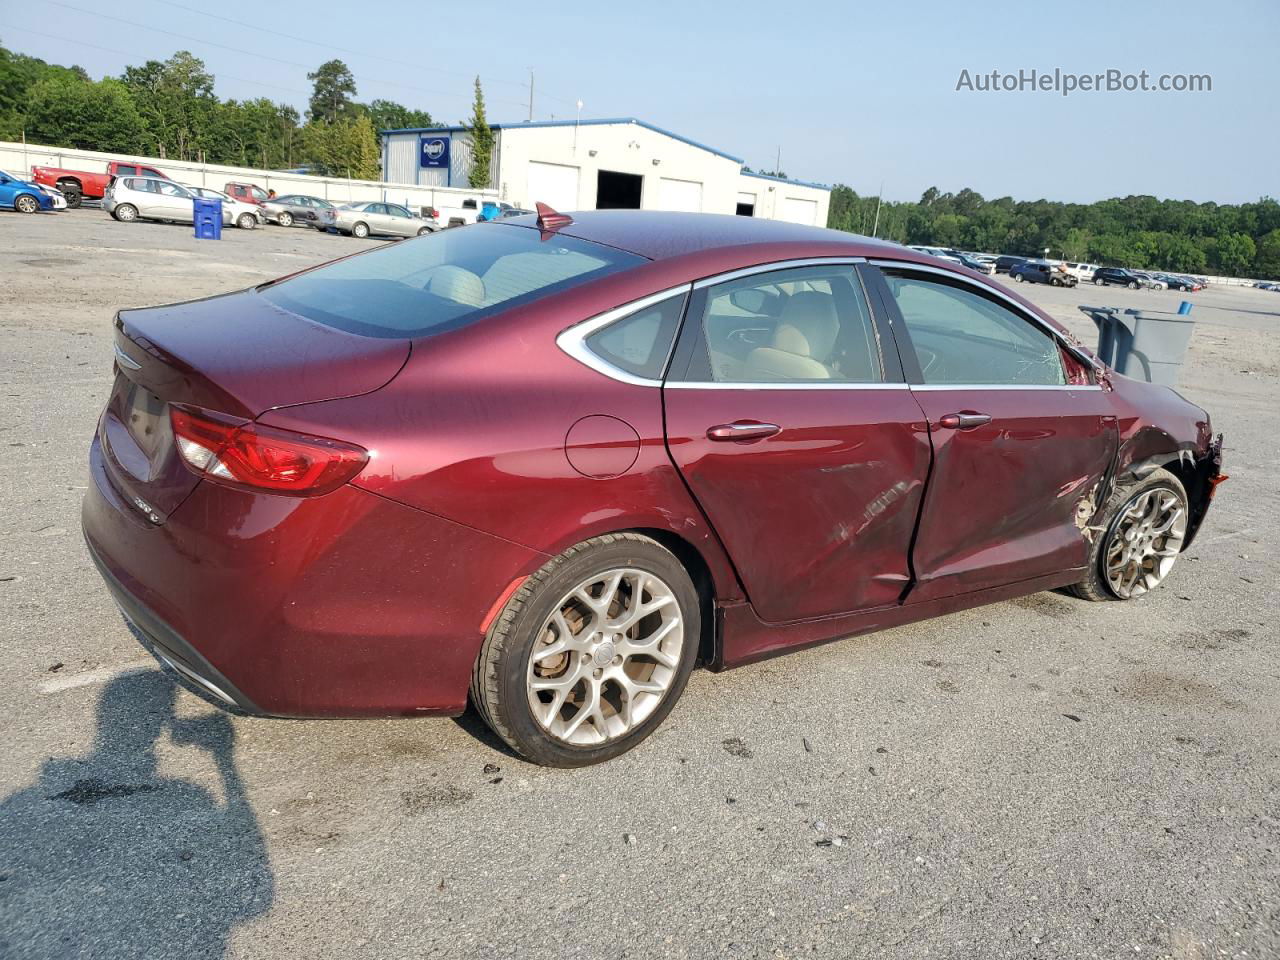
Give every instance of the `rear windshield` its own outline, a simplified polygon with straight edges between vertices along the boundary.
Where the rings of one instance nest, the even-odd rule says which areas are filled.
[[[441,231],[337,262],[261,289],[261,295],[278,306],[318,322],[360,335],[393,338],[410,338],[460,327],[492,314],[644,262],[642,257],[572,238],[511,225],[479,224]]]

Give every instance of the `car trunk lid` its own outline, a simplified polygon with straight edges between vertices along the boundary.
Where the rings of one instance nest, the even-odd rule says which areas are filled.
[[[183,502],[201,478],[185,466],[177,450],[169,418],[170,407],[182,404],[211,411],[232,422],[247,422],[273,408],[367,394],[387,384],[403,366],[410,352],[409,341],[365,337],[331,328],[297,316],[265,300],[252,290],[225,296],[154,308],[121,311],[116,317],[114,349],[116,378],[98,431],[110,477],[120,492],[154,523],[160,523]]]

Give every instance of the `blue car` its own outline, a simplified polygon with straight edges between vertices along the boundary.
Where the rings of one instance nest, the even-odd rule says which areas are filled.
[[[0,170],[0,208],[9,208],[21,213],[35,213],[41,210],[50,211],[54,209],[54,199],[36,185],[27,181]]]

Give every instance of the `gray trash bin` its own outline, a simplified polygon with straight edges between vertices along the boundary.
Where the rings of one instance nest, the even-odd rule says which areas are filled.
[[[1117,372],[1130,377],[1171,386],[1175,385],[1193,332],[1194,321],[1190,316],[1167,311],[1081,306],[1080,310],[1090,317],[1099,328],[1098,357]]]

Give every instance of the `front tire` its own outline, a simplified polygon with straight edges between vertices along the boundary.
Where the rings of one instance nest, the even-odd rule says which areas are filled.
[[[39,211],[40,207],[39,201],[34,197],[28,194],[23,194],[15,198],[14,203],[14,207],[17,212],[25,214],[33,214]]]
[[[119,221],[127,223],[133,222],[138,219],[138,212],[137,208],[130,204],[119,204],[112,212],[112,216]]]
[[[291,227],[294,221],[292,214],[287,211],[283,211],[277,215],[277,223],[283,227]]]
[[[418,230],[417,235],[419,237],[431,234],[433,232],[431,228],[424,226]]]
[[[509,746],[533,762],[555,767],[575,767],[604,762],[634,747],[653,732],[673,708],[683,690],[696,659],[701,631],[699,597],[685,568],[674,555],[652,539],[632,532],[595,537],[554,558],[526,580],[492,624],[474,667],[471,699],[486,722]]]
[[[239,229],[249,230],[257,227],[257,219],[252,213],[244,213],[238,216],[236,223]]]
[[[351,232],[354,237],[362,239],[369,237],[369,226],[363,222],[358,222],[353,225]]]
[[[1102,533],[1094,538],[1090,548],[1088,573],[1083,580],[1069,588],[1076,596],[1093,601],[1136,599],[1160,585],[1169,574],[1185,539],[1189,512],[1186,493],[1178,478],[1164,469],[1156,469],[1143,480],[1116,488],[1103,513]]]

